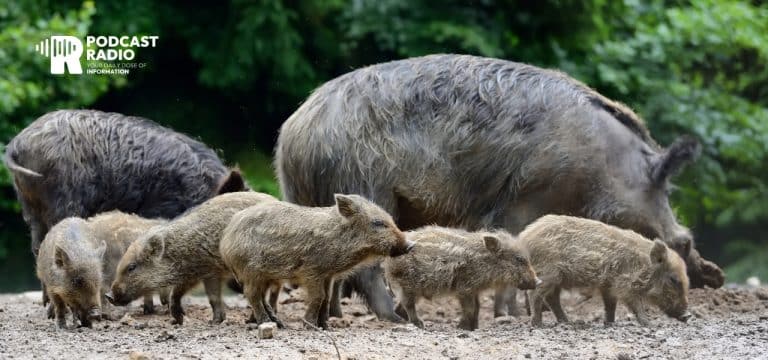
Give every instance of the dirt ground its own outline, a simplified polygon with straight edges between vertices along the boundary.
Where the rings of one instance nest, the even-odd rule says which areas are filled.
[[[640,327],[620,305],[615,326],[607,327],[602,324],[602,302],[596,297],[585,301],[583,295],[566,293],[563,301],[572,323],[556,325],[552,314],[546,312],[544,328],[531,328],[528,316],[493,319],[491,293],[483,295],[480,330],[468,332],[455,329],[459,311],[457,300],[447,298],[421,302],[418,307],[427,328],[423,330],[411,326],[377,321],[358,300],[344,299],[345,318],[332,320],[332,331],[305,330],[301,319],[304,309],[300,290],[282,294],[278,313],[289,329],[278,330],[273,339],[259,339],[257,330],[244,324],[248,311],[246,302],[238,295],[227,296],[226,301],[230,308],[226,322],[217,326],[209,326],[210,311],[203,296],[192,296],[187,299],[187,319],[183,326],[171,325],[165,310],[158,305],[159,315],[143,316],[139,302],[131,305],[122,320],[97,322],[92,329],[82,328],[57,331],[53,321],[45,318],[39,292],[0,295],[0,358],[105,358],[164,358],[218,359],[223,358],[337,358],[335,343],[342,358],[348,359],[391,358],[426,358],[473,359],[481,358],[538,359],[548,358],[621,359],[685,359],[745,359],[768,358],[768,288],[746,289],[691,290],[690,310],[695,316],[685,324],[656,313],[652,327]]]

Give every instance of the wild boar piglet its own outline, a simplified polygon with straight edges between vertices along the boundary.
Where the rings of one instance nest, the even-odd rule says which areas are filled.
[[[257,205],[242,211],[235,215],[225,231],[220,246],[220,252],[223,260],[243,287],[244,294],[251,304],[252,312],[249,322],[260,323],[274,321],[283,326],[265,299],[265,291],[277,281],[287,280],[305,287],[307,296],[305,319],[309,326],[327,329],[328,301],[334,279],[349,273],[359,265],[374,262],[386,256],[397,256],[407,253],[412,245],[398,228],[389,214],[374,203],[360,196],[335,194],[336,205],[329,207],[305,207],[284,202],[273,202]]]
[[[144,231],[164,223],[164,220],[145,219],[141,217],[116,211],[110,211],[85,220],[78,218],[68,218],[55,225],[45,238],[43,256],[38,256],[37,273],[53,303],[48,317],[56,317],[58,325],[63,328],[66,324],[64,318],[67,308],[71,309],[82,326],[90,326],[90,321],[99,316],[109,318],[109,305],[104,296],[114,278],[117,263],[130,244]],[[144,313],[154,312],[151,293],[144,298]],[[168,298],[161,292],[161,300]]]
[[[107,296],[110,302],[117,305],[123,305],[158,288],[172,287],[170,299],[170,311],[174,324],[182,324],[184,313],[180,302],[183,295],[199,282],[203,282],[213,313],[211,324],[221,323],[225,318],[224,305],[221,298],[221,282],[230,276],[219,254],[219,244],[223,230],[236,212],[262,202],[278,201],[270,195],[254,192],[233,192],[217,196],[191,209],[164,225],[152,228],[131,245],[119,262],[116,272],[116,277]]]
[[[593,220],[567,216],[546,215],[528,226],[519,236],[528,248],[533,266],[543,283],[532,293],[533,310],[532,325],[541,326],[543,308],[546,302],[560,323],[568,321],[560,303],[560,289],[581,288],[592,288],[600,291],[605,305],[605,323],[614,323],[617,300],[623,302],[634,314],[640,324],[646,325],[650,322],[644,306],[646,302],[655,305],[667,315],[685,322],[689,317],[687,296],[689,284],[684,260],[659,240],[651,241],[632,231],[622,229]]]
[[[533,289],[539,281],[531,265],[527,250],[508,233],[502,230],[469,232],[463,230],[431,226],[406,232],[406,238],[416,243],[413,248],[407,255],[385,260],[384,267],[388,279],[399,287],[400,304],[398,311],[402,317],[404,309],[410,322],[423,329],[423,322],[419,319],[415,307],[417,300],[421,297],[430,298],[441,295],[457,295],[462,308],[462,317],[458,325],[460,329],[473,330],[478,329],[479,301],[480,292],[487,289],[513,286],[523,289]]]

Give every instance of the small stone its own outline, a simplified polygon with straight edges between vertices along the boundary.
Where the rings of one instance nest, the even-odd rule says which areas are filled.
[[[760,287],[761,283],[760,279],[759,278],[755,276],[751,276],[746,280],[746,284],[751,287],[756,288]]]
[[[135,322],[133,326],[135,330],[140,330],[144,329],[148,327],[148,324],[144,322]]]
[[[272,339],[277,328],[277,324],[274,322],[265,322],[267,323],[263,323],[258,326],[258,337],[261,339]]]
[[[530,358],[533,356],[529,353],[525,353],[524,356],[526,358]]]
[[[253,330],[257,330],[259,326],[259,324],[255,323],[248,323],[246,326],[246,330],[250,331]]]
[[[147,354],[140,352],[136,351],[132,351],[131,353],[130,351],[129,358],[131,360],[149,360],[150,358]]]
[[[761,288],[755,292],[756,297],[760,300],[768,300],[768,290],[764,289]]]
[[[469,337],[469,333],[467,332],[462,332],[457,335],[457,338],[467,338]]]

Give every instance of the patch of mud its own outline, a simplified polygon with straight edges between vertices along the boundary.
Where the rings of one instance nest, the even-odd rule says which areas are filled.
[[[756,289],[693,289],[690,294],[690,307],[695,317],[685,324],[665,317],[659,312],[653,312],[653,326],[640,327],[623,307],[619,305],[616,324],[607,328],[602,322],[602,302],[599,297],[587,298],[578,293],[564,293],[563,306],[572,322],[557,325],[551,313],[545,313],[543,328],[531,328],[528,315],[492,319],[492,297],[490,293],[483,295],[479,330],[472,332],[456,330],[460,309],[456,300],[447,298],[419,302],[418,310],[425,325],[424,331],[413,326],[378,321],[358,300],[344,299],[344,318],[331,319],[332,330],[324,332],[305,330],[301,318],[305,309],[301,289],[281,294],[278,314],[288,327],[277,331],[274,339],[259,339],[256,327],[244,325],[249,313],[246,301],[241,296],[227,296],[226,301],[230,308],[222,325],[208,325],[211,313],[204,297],[192,296],[187,299],[185,325],[171,325],[166,310],[157,305],[158,315],[142,315],[140,303],[135,303],[114,315],[121,320],[97,322],[92,329],[57,330],[39,303],[39,293],[0,295],[0,358],[68,358],[122,359],[187,358],[191,359],[250,358],[336,358],[337,347],[343,359],[402,358],[476,359],[481,358],[543,359],[554,358],[616,359],[677,358],[717,359],[726,358],[767,358],[768,351],[768,288]]]

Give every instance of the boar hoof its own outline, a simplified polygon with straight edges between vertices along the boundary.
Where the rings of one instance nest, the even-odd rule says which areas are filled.
[[[148,315],[155,314],[155,310],[154,305],[144,305],[143,308],[143,313],[144,315]]]
[[[411,323],[417,327],[421,329],[424,329],[424,325],[422,320],[418,319],[414,319]]]
[[[403,305],[402,304],[398,304],[395,309],[395,314],[399,316],[403,319],[408,319],[408,316],[406,311]]]
[[[171,320],[171,324],[174,325],[183,325],[183,315],[173,315],[173,319]]]
[[[54,308],[52,304],[49,304],[47,308],[47,318],[50,319],[54,319],[55,317],[55,313]]]
[[[463,330],[472,331],[473,331],[477,328],[469,321],[460,321],[458,325],[458,328]]]

